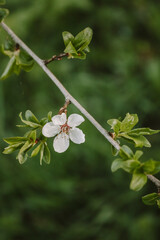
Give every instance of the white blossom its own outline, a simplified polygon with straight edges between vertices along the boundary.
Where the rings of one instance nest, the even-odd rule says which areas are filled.
[[[78,128],[76,127],[78,126],[83,122],[85,121],[83,117],[81,115],[77,114],[72,114],[67,118],[65,113],[60,114],[62,115],[54,115],[56,116],[52,117],[52,121],[45,124],[42,129],[42,134],[46,137],[52,137],[56,136],[54,139],[53,143],[53,147],[56,152],[60,153],[64,152],[68,149],[70,142],[70,140],[75,143],[78,144],[84,143],[85,141],[85,134]]]

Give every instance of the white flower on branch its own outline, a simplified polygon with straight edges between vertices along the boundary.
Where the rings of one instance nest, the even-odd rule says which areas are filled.
[[[65,152],[68,149],[70,140],[75,143],[78,144],[84,143],[85,141],[85,134],[78,128],[76,127],[78,126],[83,122],[85,121],[83,117],[81,115],[77,114],[72,114],[67,118],[65,113],[60,114],[62,115],[56,115],[53,117],[52,118],[52,122],[49,122],[44,125],[42,129],[42,133],[44,136],[49,138],[52,137],[56,136],[53,142],[53,146],[55,151],[59,153]]]

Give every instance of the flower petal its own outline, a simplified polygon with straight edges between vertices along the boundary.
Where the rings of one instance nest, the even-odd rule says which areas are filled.
[[[61,129],[60,126],[56,126],[51,122],[49,122],[45,124],[42,129],[42,134],[46,137],[53,137],[60,132]]]
[[[85,134],[82,132],[83,131],[78,128],[72,128],[74,129],[70,129],[69,134],[69,136],[72,142],[77,143],[75,144],[80,144],[85,142]]]
[[[53,142],[53,146],[55,151],[59,153],[65,152],[68,148],[69,146],[69,136],[65,133],[61,133],[57,136],[56,136]]]
[[[74,127],[78,126],[83,122],[86,120],[80,115],[78,114],[71,114],[68,118],[68,124],[70,127]]]
[[[52,117],[52,121],[54,125],[62,125],[66,123],[66,115],[67,114],[63,113],[60,115],[54,115],[56,116]]]

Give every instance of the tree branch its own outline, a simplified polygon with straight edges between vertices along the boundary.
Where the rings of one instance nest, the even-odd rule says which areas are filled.
[[[148,179],[154,183],[158,190],[158,193],[160,193],[160,180],[155,177],[156,176],[151,175],[147,175]]]
[[[46,60],[44,60],[44,64],[46,65],[53,61],[57,60],[59,60],[57,61],[62,60],[63,57],[66,57],[70,54],[66,53],[62,53],[57,56],[57,55],[52,56],[50,59]]]
[[[64,96],[66,100],[68,100],[72,102],[76,107],[94,126],[118,151],[120,148],[119,144],[115,141],[103,127],[93,118],[91,114],[89,114],[83,106],[69,93],[61,83],[55,76],[47,67],[44,62],[44,60],[40,59],[22,40],[3,22],[1,22],[0,26],[9,34],[14,41],[16,43],[20,45],[35,61],[54,83],[59,89]]]
[[[65,88],[61,83],[55,76],[46,66],[45,64],[47,64],[52,61],[59,58],[56,57],[58,56],[53,56],[50,60],[46,61],[42,60],[17,36],[4,22],[1,22],[0,25],[12,38],[15,42],[15,43],[20,45],[35,61],[54,83],[59,89],[64,96],[66,100],[66,104],[68,105],[64,105],[63,110],[67,107],[70,102],[75,105],[75,106],[93,125],[111,144],[112,145],[118,150],[120,150],[120,146],[98,122],[93,118],[91,114],[89,114],[86,110]],[[147,175],[147,178],[155,184],[158,190],[158,193],[160,193],[160,180],[158,179],[152,175]],[[68,54],[64,55],[67,56],[67,55]]]

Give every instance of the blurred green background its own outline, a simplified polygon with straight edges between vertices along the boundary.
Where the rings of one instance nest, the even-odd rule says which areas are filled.
[[[109,144],[99,132],[86,120],[81,126],[86,135],[86,142],[80,145],[72,144],[67,152],[59,154],[52,151],[51,164],[40,166],[38,158],[28,160],[24,165],[20,165],[17,161],[14,154],[5,156],[1,153],[6,145],[1,138],[19,135],[23,135],[23,130],[16,127],[20,122],[18,114],[29,109],[39,118],[46,116],[49,110],[56,114],[64,102],[64,97],[52,82],[36,64],[34,68],[30,73],[21,72],[20,76],[13,76],[0,83],[0,158],[1,162],[0,175],[0,240],[52,240],[118,240],[122,239],[135,240],[159,240],[159,230],[160,224],[158,207],[146,207],[141,200],[141,196],[156,190],[150,181],[141,192],[133,192],[129,189],[130,175],[120,170],[112,174],[110,168],[113,159]],[[66,30],[76,34],[87,26],[93,28],[94,34],[90,47],[91,52],[85,61],[64,59],[50,64],[49,67],[76,99],[108,130],[107,120],[113,118],[124,117],[127,112],[138,114],[140,119],[139,126],[148,127],[155,129],[159,129],[160,111],[160,7],[160,2],[156,0],[113,0],[8,0],[6,6],[10,11],[10,15],[5,21],[30,48],[43,59],[49,58],[53,55],[63,52],[64,47],[61,35],[62,31]],[[145,151],[144,159],[152,158],[159,160],[160,150],[159,146],[160,140],[159,135],[150,137],[152,148]],[[3,71],[8,59],[0,53],[0,75]],[[69,108],[69,113],[79,113],[72,104]],[[0,33],[0,41],[7,37],[1,28]],[[52,149],[52,139],[50,145]]]

